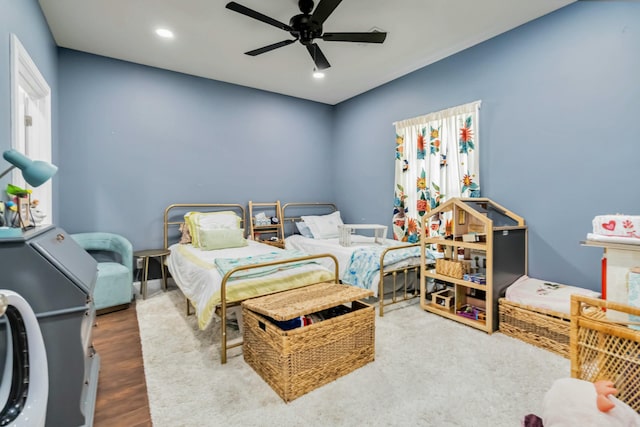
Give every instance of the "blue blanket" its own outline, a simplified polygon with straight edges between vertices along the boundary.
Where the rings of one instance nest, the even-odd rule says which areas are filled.
[[[285,250],[274,252],[242,258],[216,258],[215,263],[222,277],[228,272],[236,267],[266,263],[266,262],[281,261],[307,256],[307,254],[296,250]],[[287,268],[291,268],[305,264],[315,262],[312,260],[308,261],[302,261],[294,262],[282,265],[277,265],[261,267],[239,271],[233,274],[230,280],[242,278],[247,278],[258,277],[270,274],[278,270]]]
[[[355,286],[367,289],[371,289],[374,277],[380,273],[380,257],[383,251],[389,248],[386,246],[367,246],[369,247],[358,248],[354,250],[350,258],[350,264],[344,269],[342,280],[345,283]],[[420,257],[420,246],[391,251],[386,254],[383,262],[386,267],[400,261],[415,257]],[[427,250],[427,257],[433,260],[433,256]]]

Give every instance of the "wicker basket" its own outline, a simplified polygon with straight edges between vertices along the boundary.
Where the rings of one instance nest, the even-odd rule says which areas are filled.
[[[319,284],[250,300],[243,302],[244,335],[243,348],[244,359],[273,389],[287,403],[374,360],[375,346],[375,316],[373,307],[357,300],[372,295],[371,291],[340,284]],[[348,313],[296,329],[282,330],[271,320],[282,321],[341,305],[349,302],[351,306]]]
[[[437,292],[433,292],[431,295],[432,299],[432,304],[437,307],[449,310],[453,308],[455,301],[455,291],[452,289],[445,289]]]
[[[513,302],[501,297],[499,301],[499,331],[503,333],[539,347],[553,352],[569,359],[569,346],[570,316],[563,313]]]
[[[450,260],[442,258],[438,258],[436,261],[436,273],[459,279],[462,279],[464,273],[463,270],[464,270],[463,263],[459,261]]]
[[[576,295],[572,295],[571,302],[571,376],[593,382],[604,379],[613,381],[619,393],[616,397],[640,413],[640,331],[632,329],[625,325],[615,323],[605,318],[602,308],[640,316],[640,308],[633,307],[623,304]]]

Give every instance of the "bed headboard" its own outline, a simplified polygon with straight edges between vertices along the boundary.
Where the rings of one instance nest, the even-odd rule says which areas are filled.
[[[170,244],[172,244],[180,240],[181,234],[179,230],[180,225],[184,223],[184,215],[188,212],[194,211],[203,212],[234,211],[241,219],[240,227],[245,229],[245,207],[239,204],[224,204],[202,203],[194,204],[171,204],[165,209],[164,216],[164,249],[168,248]]]
[[[299,234],[295,226],[295,222],[301,221],[301,216],[306,215],[326,215],[338,210],[337,206],[333,203],[317,202],[293,202],[289,203],[285,203],[282,207],[282,213],[285,237],[294,234]]]

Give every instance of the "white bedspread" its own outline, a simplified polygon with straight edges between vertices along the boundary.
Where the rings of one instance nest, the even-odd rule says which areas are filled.
[[[570,298],[571,294],[578,294],[596,298],[600,298],[600,293],[586,289],[532,278],[524,275],[507,288],[505,294],[506,299],[517,303],[545,309],[563,313],[570,314]]]
[[[351,235],[351,246],[346,247],[339,244],[339,238],[325,239],[308,238],[298,234],[289,236],[285,240],[285,248],[290,249],[296,249],[311,254],[330,253],[338,259],[340,270],[340,279],[347,283],[372,290],[376,297],[378,293],[379,275],[379,263],[361,263],[360,269],[367,265],[376,271],[357,273],[349,272],[352,265],[351,258],[355,251],[368,247],[378,248],[378,261],[379,259],[379,248],[384,247],[407,245],[406,243],[386,238],[383,245],[376,244],[373,237],[364,236],[355,234]],[[392,263],[385,263],[385,267],[401,268],[418,265],[420,261],[419,247],[407,250],[403,256],[392,255],[393,251],[386,256],[390,259],[394,259]],[[361,279],[356,283],[349,283],[356,276],[360,277],[369,276],[366,282]],[[326,267],[333,268],[332,263],[326,263]]]
[[[248,240],[248,246],[235,248],[204,251],[193,247],[189,244],[175,244],[170,247],[171,254],[168,258],[167,266],[172,276],[183,293],[195,306],[199,327],[204,330],[210,323],[213,317],[216,305],[220,303],[221,295],[222,276],[215,264],[215,258],[241,258],[266,254],[283,250],[274,247]],[[227,291],[227,302],[239,301],[266,293],[302,286],[312,283],[333,280],[333,266],[330,271],[315,262],[277,271],[266,277],[233,280],[228,282]]]

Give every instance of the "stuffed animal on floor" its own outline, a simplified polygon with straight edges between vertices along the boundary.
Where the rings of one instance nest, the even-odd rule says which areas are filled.
[[[543,408],[541,416],[544,427],[640,427],[640,415],[629,406],[615,397],[618,393],[611,381],[599,381],[595,383],[573,378],[564,378],[555,381],[550,389],[546,394],[543,401]]]

